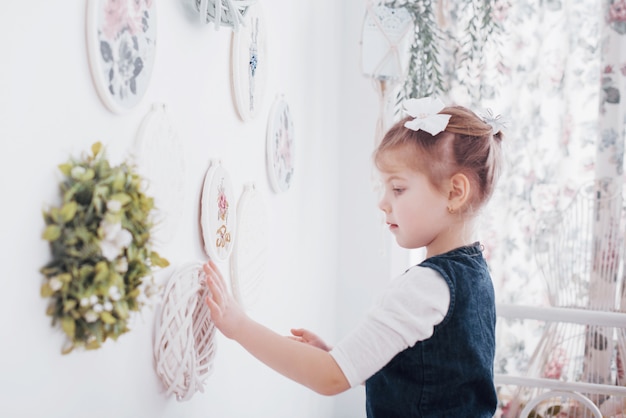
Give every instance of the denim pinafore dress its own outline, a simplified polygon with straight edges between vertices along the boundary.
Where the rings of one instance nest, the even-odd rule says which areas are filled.
[[[478,418],[492,418],[496,410],[497,400],[493,377],[493,370],[495,350],[495,326],[496,322],[494,288],[479,242],[424,260],[419,266],[431,268],[442,274],[450,289],[450,307],[442,322],[435,327],[432,336],[399,353],[384,367],[366,381],[366,409],[368,418],[411,418],[415,417]]]

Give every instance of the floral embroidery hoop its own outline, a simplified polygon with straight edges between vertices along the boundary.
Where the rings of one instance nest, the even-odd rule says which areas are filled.
[[[245,185],[237,206],[237,237],[231,258],[231,286],[233,295],[245,309],[252,307],[258,301],[265,275],[265,269],[267,260],[269,231],[268,224],[268,216],[265,202],[261,193],[253,182]]]
[[[244,122],[254,118],[263,104],[268,66],[267,62],[266,31],[265,23],[260,3],[248,8],[244,24],[238,31],[233,32],[231,50],[232,81],[236,107],[239,115]]]
[[[226,261],[231,254],[235,238],[236,220],[236,213],[232,206],[235,201],[233,189],[229,173],[223,167],[220,160],[212,160],[205,176],[201,200],[201,207],[200,220],[205,252],[215,261]]]
[[[206,23],[213,22],[217,31],[220,26],[225,26],[232,27],[234,31],[238,30],[242,24],[245,15],[249,6],[255,4],[257,0],[194,0],[196,10],[200,15],[200,19],[202,23]]]
[[[92,77],[99,96],[108,109],[115,113],[122,113],[134,107],[141,101],[148,86],[154,63],[156,44],[156,0],[140,0],[136,1],[126,0],[119,1],[109,0],[89,0],[87,6],[87,48]]]
[[[158,310],[155,319],[154,357],[156,373],[167,388],[166,395],[175,394],[178,401],[188,401],[197,391],[203,391],[206,380],[213,370],[213,361],[216,350],[214,325],[210,318],[210,311],[204,300],[209,293],[202,270],[202,262],[190,262],[177,268],[170,278],[164,291],[163,301]]]
[[[282,192],[287,191],[290,187],[292,182],[294,169],[294,132],[293,123],[289,107],[282,94],[275,101],[270,112],[268,126],[266,141],[267,163],[268,174],[272,188],[276,192]]]
[[[155,201],[156,210],[154,214],[154,236],[155,244],[164,244],[172,240],[178,228],[183,211],[185,198],[184,187],[184,176],[185,168],[182,144],[172,123],[166,105],[162,103],[155,103],[142,122],[135,141],[134,152],[134,158],[137,165],[137,169],[146,182],[146,189]]]

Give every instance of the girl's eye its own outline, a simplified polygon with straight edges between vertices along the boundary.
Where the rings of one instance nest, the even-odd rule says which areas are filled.
[[[405,189],[403,188],[394,188],[392,189],[393,193],[397,195],[402,193]]]

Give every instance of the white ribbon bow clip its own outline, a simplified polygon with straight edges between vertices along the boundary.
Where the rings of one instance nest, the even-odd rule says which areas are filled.
[[[497,134],[498,132],[502,132],[506,127],[506,121],[499,115],[494,115],[491,109],[486,109],[481,116],[482,120],[486,123],[491,126],[493,135]]]
[[[404,111],[415,119],[406,122],[404,125],[407,128],[415,131],[422,130],[427,132],[434,136],[445,130],[451,116],[443,114],[437,114],[446,106],[439,98],[425,97],[418,99],[409,99],[404,102]]]

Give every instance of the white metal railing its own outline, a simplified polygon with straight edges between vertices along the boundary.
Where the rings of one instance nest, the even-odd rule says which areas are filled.
[[[626,312],[612,312],[591,310],[579,308],[549,307],[535,307],[519,305],[505,304],[497,304],[496,307],[497,316],[509,319],[529,319],[550,322],[566,322],[586,325],[603,326],[621,328],[626,328]]]
[[[494,379],[496,385],[509,385],[547,389],[548,391],[532,399],[521,412],[520,418],[526,418],[535,406],[544,400],[553,397],[566,396],[576,399],[588,408],[597,417],[601,418],[602,414],[595,404],[587,397],[581,394],[616,396],[626,398],[626,387],[620,386],[583,382],[567,381],[545,378],[540,378],[495,374]],[[537,307],[508,304],[496,304],[496,312],[498,317],[509,319],[527,319],[548,322],[559,322],[595,326],[622,328],[626,328],[626,312],[611,312],[591,310],[575,307]]]

